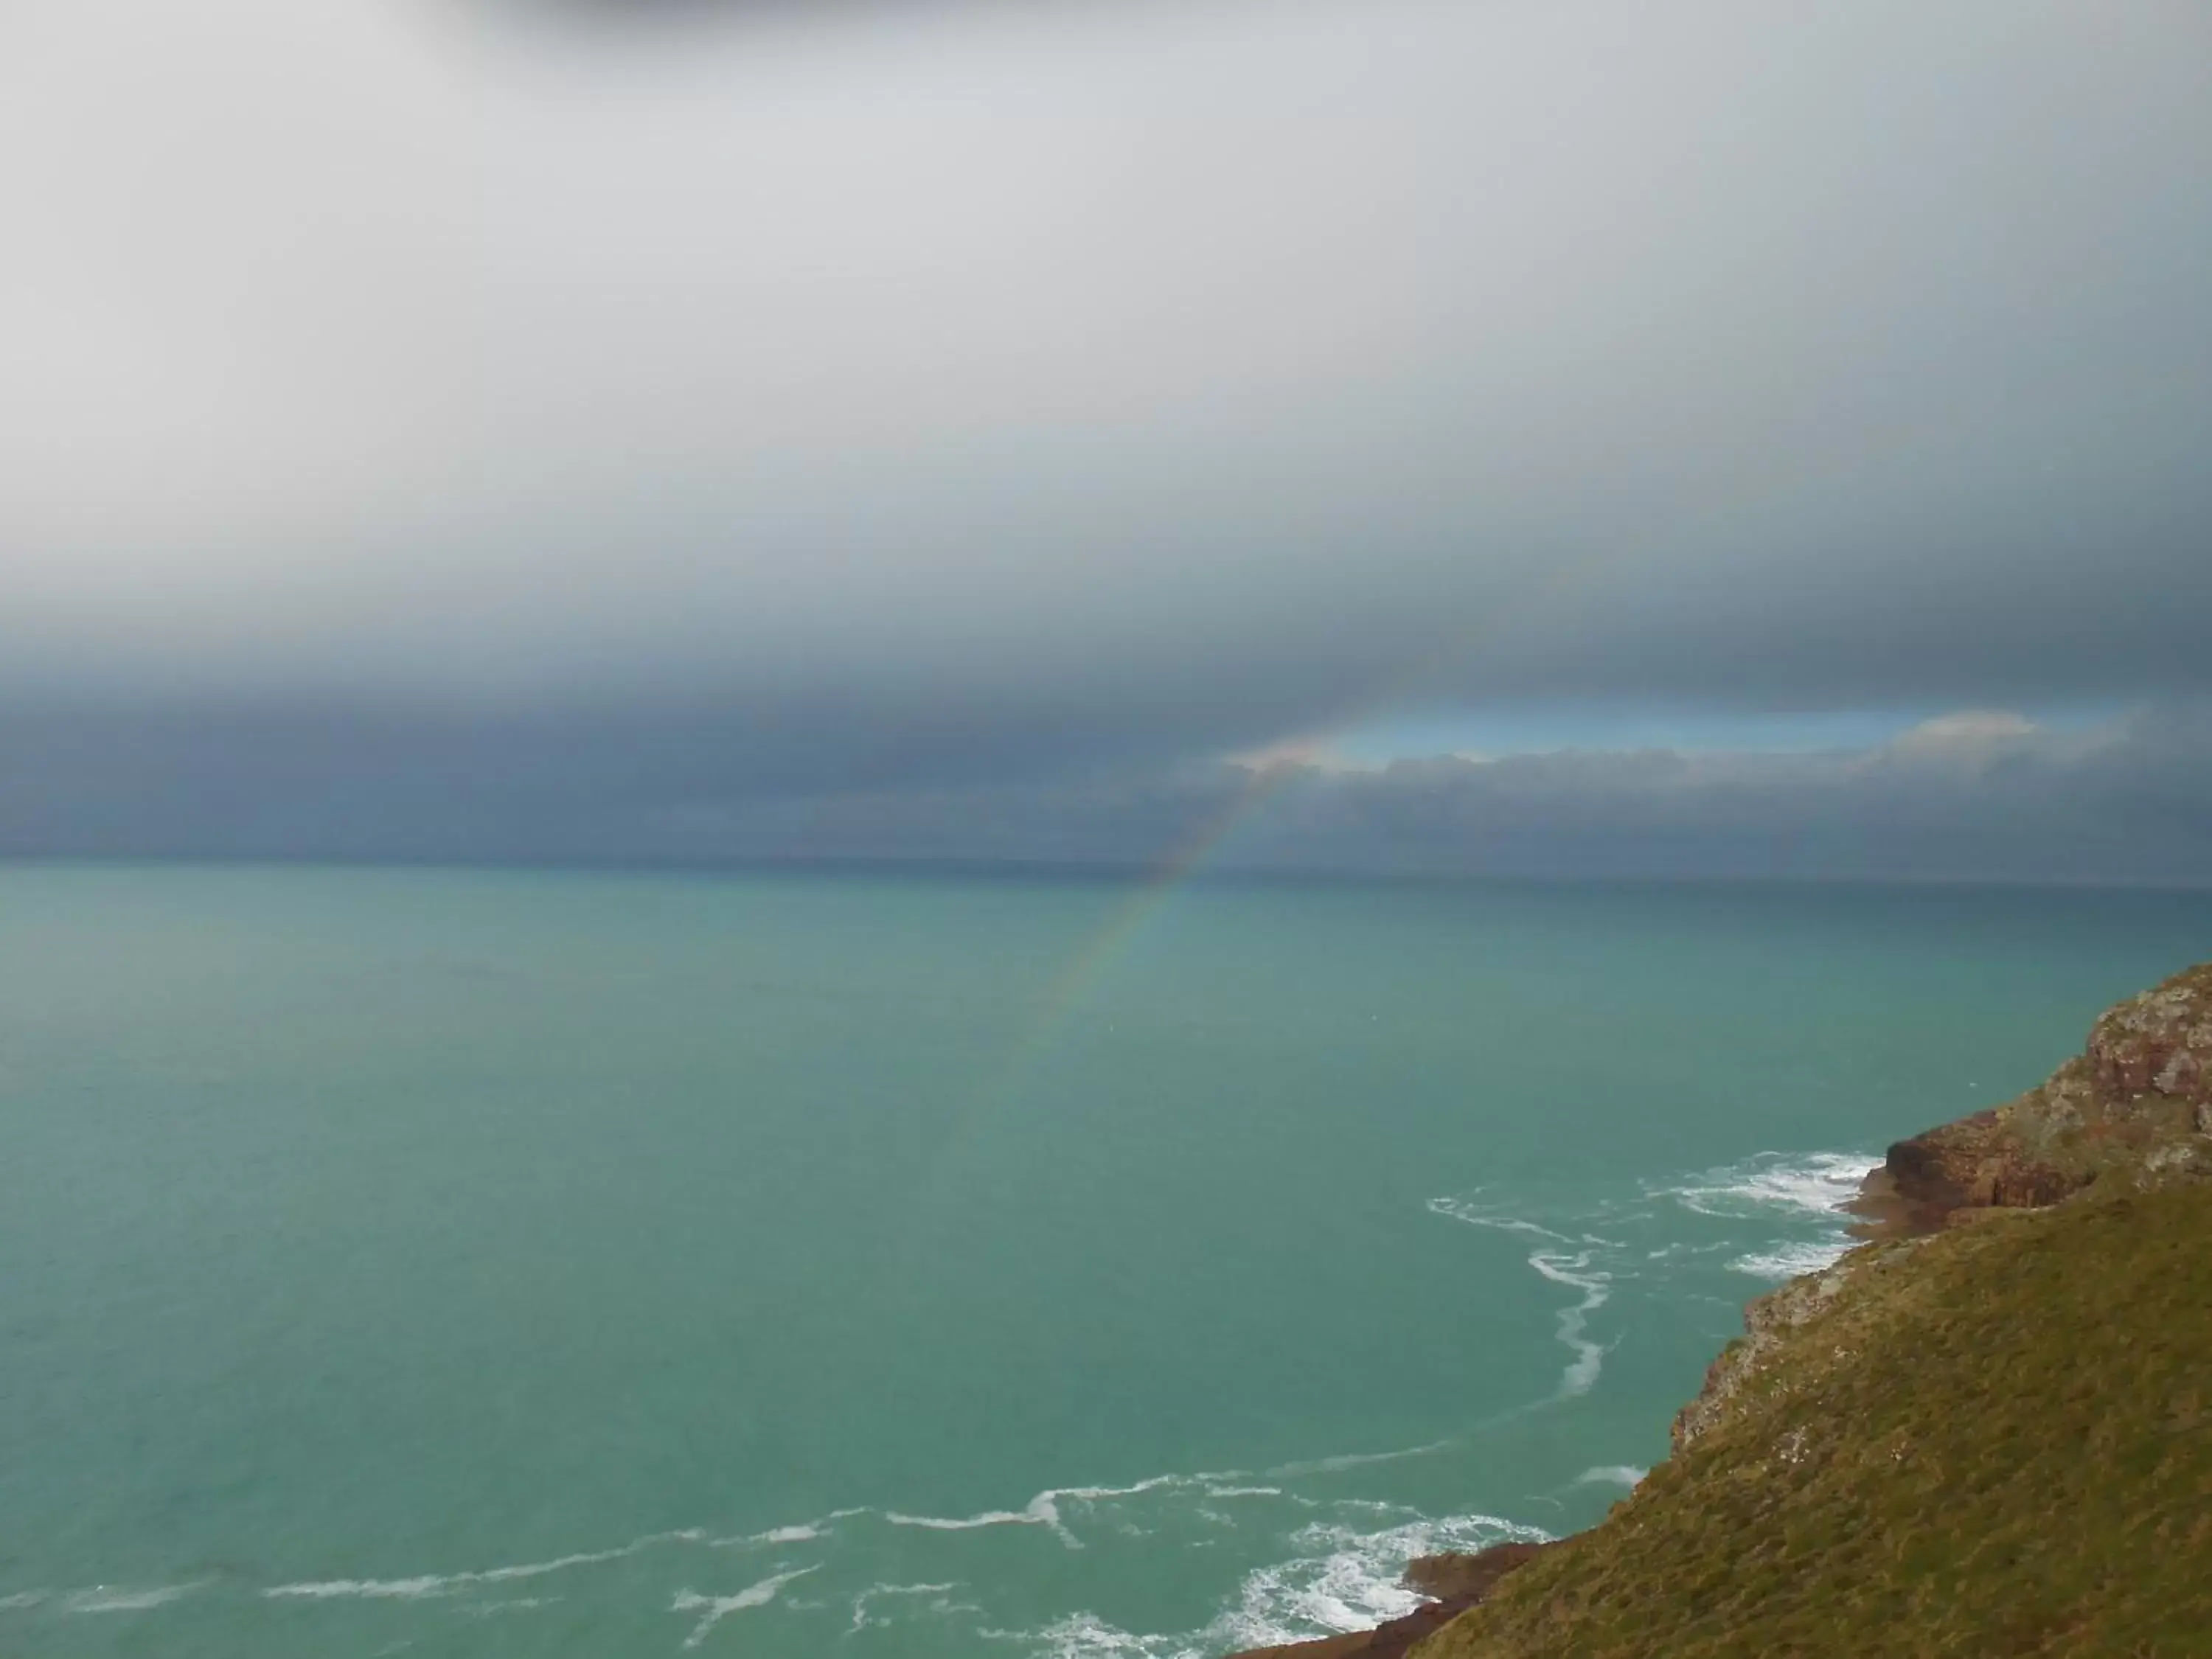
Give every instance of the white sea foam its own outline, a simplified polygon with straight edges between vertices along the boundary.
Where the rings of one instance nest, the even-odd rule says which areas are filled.
[[[1164,1488],[1175,1488],[1201,1484],[1207,1480],[1235,1478],[1235,1471],[1225,1474],[1206,1475],[1163,1474],[1147,1478],[1124,1486],[1099,1486],[1058,1488],[1040,1495],[1049,1499],[1071,1498],[1092,1502],[1140,1494]]]
[[[264,1598],[416,1600],[441,1595],[463,1587],[525,1580],[577,1568],[622,1559],[673,1542],[709,1542],[702,1528],[688,1528],[646,1535],[621,1547],[601,1551],[574,1553],[543,1561],[443,1574],[390,1579],[340,1579],[294,1583],[263,1589]]]
[[[884,1511],[884,1520],[892,1525],[942,1531],[964,1531],[1005,1525],[1036,1525],[1048,1528],[1071,1550],[1083,1547],[1064,1523],[1056,1501],[1061,1497],[1078,1494],[1056,1489],[1037,1493],[1022,1510],[990,1510],[963,1517],[945,1517],[916,1516],[896,1511]]]
[[[978,1632],[1024,1642],[1025,1654],[1077,1659],[1200,1659],[1225,1649],[1368,1626],[1410,1609],[1419,1600],[1398,1582],[1407,1558],[1441,1548],[1475,1548],[1504,1537],[1542,1535],[1485,1516],[1428,1521],[1404,1505],[1364,1500],[1319,1500],[1243,1469],[1217,1469],[1190,1474],[1160,1474],[1129,1483],[1061,1486],[1039,1492],[1021,1507],[942,1516],[866,1509],[842,1510],[815,1521],[724,1538],[695,1528],[648,1534],[617,1547],[477,1570],[398,1578],[332,1579],[280,1584],[260,1591],[271,1598],[413,1600],[447,1595],[618,1560],[663,1546],[693,1543],[713,1548],[813,1543],[826,1537],[840,1520],[864,1514],[891,1525],[952,1534],[1000,1526],[1041,1526],[1071,1548],[1082,1547],[1069,1522],[1140,1534],[1154,1510],[1121,1507],[1121,1501],[1157,1494],[1198,1507],[1212,1499],[1267,1500],[1334,1514],[1337,1523],[1307,1527],[1291,1539],[1291,1559],[1249,1574],[1224,1613],[1201,1630],[1164,1635],[1133,1634],[1086,1613],[1029,1632]],[[789,1565],[729,1595],[684,1588],[669,1604],[672,1611],[695,1616],[684,1646],[703,1646],[723,1619],[774,1601],[795,1609],[848,1608],[851,1631],[918,1618],[975,1617],[982,1609],[955,1596],[958,1581],[878,1583],[857,1593],[808,1601],[781,1594],[792,1582],[821,1567]],[[1577,1252],[1550,1251],[1540,1272],[1583,1290],[1582,1311],[1603,1301],[1603,1283]],[[1448,1441],[1395,1451],[1331,1457],[1299,1467],[1317,1473],[1413,1456],[1456,1443]],[[465,1607],[471,1613],[522,1611],[560,1598],[523,1596]],[[1223,1525],[1234,1524],[1226,1512],[1207,1510]]]
[[[1654,1195],[1668,1197],[1697,1213],[1735,1218],[1778,1212],[1829,1216],[1856,1194],[1865,1176],[1883,1162],[1881,1158],[1860,1152],[1780,1153],[1769,1152],[1740,1164],[1714,1168],[1686,1183],[1654,1189]]]
[[[1557,1315],[1557,1339],[1576,1356],[1563,1371],[1558,1392],[1562,1398],[1586,1394],[1599,1379],[1607,1346],[1587,1336],[1589,1316],[1605,1304],[1610,1296],[1611,1274],[1592,1268],[1593,1249],[1570,1255],[1561,1252],[1535,1252],[1528,1257],[1529,1265],[1544,1278],[1583,1291],[1582,1299]]]
[[[1577,1486],[1607,1484],[1616,1484],[1632,1489],[1641,1482],[1650,1472],[1647,1468],[1627,1465],[1595,1466],[1585,1470],[1572,1484]]]
[[[1277,1466],[1264,1472],[1267,1476],[1276,1478],[1295,1478],[1307,1475],[1339,1473],[1355,1468],[1407,1460],[1440,1452],[1455,1443],[1452,1439],[1443,1439],[1410,1447],[1378,1452],[1346,1454]]]
[[[1769,1250],[1750,1253],[1730,1261],[1727,1266],[1735,1272],[1771,1281],[1779,1281],[1820,1271],[1834,1263],[1852,1247],[1854,1242],[1846,1237],[1830,1240],[1782,1244]]]
[[[261,1593],[265,1599],[289,1598],[322,1600],[352,1598],[411,1600],[441,1595],[461,1583],[471,1581],[467,1575],[443,1576],[429,1575],[404,1579],[372,1580],[345,1579],[296,1583],[266,1588]]]
[[[1019,1644],[1027,1659],[1197,1659],[1226,1650],[1288,1643],[1370,1627],[1415,1609],[1425,1599],[1402,1585],[1405,1565],[1415,1556],[1449,1550],[1473,1550],[1510,1540],[1541,1540],[1547,1534],[1492,1516],[1471,1515],[1438,1519],[1419,1518],[1377,1531],[1339,1525],[1310,1525],[1292,1536],[1292,1546],[1304,1552],[1291,1559],[1249,1572],[1242,1582],[1236,1602],[1200,1630],[1163,1634],[1134,1633],[1085,1611],[1032,1631],[983,1630],[986,1638]],[[1351,1507],[1403,1511],[1398,1505],[1346,1504]]]
[[[17,1610],[38,1605],[46,1601],[50,1593],[43,1589],[15,1593],[0,1598],[0,1610]]]
[[[701,1619],[682,1645],[687,1649],[696,1649],[721,1620],[735,1613],[772,1603],[784,1585],[818,1570],[819,1565],[783,1571],[729,1596],[707,1596],[688,1589],[678,1592],[672,1602],[671,1612],[700,1612]]]
[[[1069,1549],[1080,1549],[1084,1546],[1066,1525],[1060,1505],[1066,1501],[1092,1504],[1167,1489],[1206,1486],[1207,1483],[1240,1479],[1245,1471],[1217,1471],[1191,1475],[1172,1474],[1152,1476],[1125,1486],[1086,1486],[1048,1489],[1035,1495],[1021,1510],[988,1510],[965,1516],[950,1517],[920,1516],[897,1511],[884,1511],[884,1519],[891,1525],[946,1531],[961,1531],[1006,1525],[1036,1525],[1048,1528]]]
[[[1305,1553],[1287,1562],[1249,1573],[1241,1587],[1237,1603],[1206,1629],[1207,1650],[1266,1645],[1341,1632],[1363,1629],[1414,1610],[1425,1599],[1402,1585],[1404,1568],[1414,1557],[1449,1551],[1474,1551],[1508,1540],[1541,1540],[1547,1534],[1486,1514],[1435,1518],[1420,1517],[1380,1531],[1326,1524],[1304,1528],[1291,1540]]]
[[[1711,1170],[1687,1182],[1653,1190],[1696,1213],[1730,1219],[1816,1218],[1829,1224],[1822,1237],[1784,1240],[1735,1256],[1727,1264],[1732,1271],[1770,1281],[1785,1279],[1827,1267],[1851,1247],[1839,1207],[1856,1194],[1866,1176],[1882,1162],[1870,1154],[1849,1152],[1798,1154],[1765,1152],[1743,1163]]]
[[[1588,1336],[1589,1317],[1609,1300],[1613,1274],[1594,1266],[1600,1251],[1620,1249],[1613,1240],[1584,1232],[1571,1235],[1520,1217],[1499,1212],[1498,1206],[1480,1202],[1482,1188],[1469,1194],[1428,1200],[1430,1212],[1474,1226],[1540,1237],[1562,1248],[1533,1252],[1526,1260],[1543,1278],[1582,1291],[1580,1301],[1557,1314],[1557,1337],[1574,1356],[1563,1373],[1554,1399],[1587,1394],[1601,1376],[1607,1346]]]
[[[860,1592],[852,1603],[852,1619],[849,1630],[856,1632],[877,1621],[871,1617],[868,1610],[872,1602],[881,1598],[932,1596],[939,1598],[935,1606],[949,1610],[951,1605],[942,1600],[959,1586],[956,1581],[940,1583],[917,1583],[914,1584],[876,1583]]]
[[[1431,1212],[1473,1225],[1543,1237],[1563,1244],[1575,1242],[1567,1236],[1522,1218],[1499,1214],[1496,1206],[1478,1202],[1483,1188],[1468,1194],[1429,1200],[1426,1206]]]
[[[816,1541],[829,1536],[840,1521],[875,1513],[865,1505],[835,1510],[811,1522],[783,1525],[753,1533],[708,1537],[696,1533],[672,1535],[688,1541],[700,1541],[712,1548],[731,1550]]]
[[[65,1611],[79,1613],[102,1613],[147,1611],[173,1602],[199,1589],[208,1581],[201,1580],[184,1584],[132,1589],[101,1585],[65,1593],[61,1603]]]
[[[1198,1650],[1181,1644],[1173,1638],[1146,1638],[1113,1626],[1088,1612],[1078,1613],[1034,1631],[983,1628],[976,1633],[985,1639],[1021,1644],[1024,1653],[1035,1659],[1197,1659]]]

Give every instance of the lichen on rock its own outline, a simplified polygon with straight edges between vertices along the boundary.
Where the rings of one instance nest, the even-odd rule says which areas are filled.
[[[2212,963],[2190,969],[2110,1010],[2094,1024],[2087,1053],[2099,1086],[2116,1096],[2155,1095],[2201,1109],[2212,1106]]]

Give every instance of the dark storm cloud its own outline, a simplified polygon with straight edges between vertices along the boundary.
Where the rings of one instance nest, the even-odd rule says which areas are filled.
[[[14,846],[647,856],[671,825],[751,824],[778,848],[866,811],[921,843],[989,841],[969,808],[995,789],[1047,817],[1093,795],[1102,846],[1147,847],[1207,806],[1214,757],[1381,708],[1649,702],[1751,710],[2191,702],[2212,677],[2212,21],[2197,3],[1881,3],[1790,12],[1733,0],[1665,9],[1405,1],[732,8],[744,25],[610,29],[555,8],[92,0],[18,20],[0,75],[0,826]],[[1348,783],[1323,791],[1340,861],[1360,826],[1407,850],[1425,798]],[[1807,774],[1662,799],[1765,811]]]
[[[1447,756],[1360,772],[1301,769],[1269,777],[1232,767],[1040,787],[886,793],[671,814],[655,826],[669,856],[789,856],[799,848],[855,858],[910,855],[1125,864],[1141,849],[1157,863],[1206,847],[1206,867],[1535,877],[1859,878],[2205,884],[2212,870],[2212,708],[2166,708],[2091,733],[2057,734],[2006,716],[1966,714],[1926,723],[1882,748],[1808,754],[1558,753],[1477,761]]]
[[[1925,723],[1881,748],[1808,753],[1561,752],[1474,760],[1449,755],[1364,770],[1211,763],[1103,769],[1041,781],[957,781],[937,753],[856,789],[848,764],[763,774],[736,726],[710,720],[384,723],[312,714],[233,720],[213,741],[205,714],[169,724],[0,725],[0,853],[715,864],[811,859],[1036,861],[1152,868],[1205,848],[1207,868],[1554,877],[1903,878],[2205,884],[2212,867],[2212,705],[2172,706],[2088,732],[2052,732],[2010,715],[1962,714]]]

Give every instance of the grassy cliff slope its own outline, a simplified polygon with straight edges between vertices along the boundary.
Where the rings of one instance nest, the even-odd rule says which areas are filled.
[[[1829,1304],[1785,1333],[1729,1410],[1595,1528],[1505,1581],[1491,1600],[1417,1650],[1423,1659],[1807,1654],[2198,1654],[2212,1652],[2212,1188],[2189,1186],[2002,1214],[1929,1238],[1876,1246],[1849,1260]]]
[[[1676,1452],[1599,1527],[1549,1550],[1414,1650],[1417,1659],[1687,1659],[1723,1655],[2212,1655],[2212,969],[2193,969],[2100,1019],[2084,1054],[2020,1101],[1898,1144],[1872,1191],[1893,1236],[1752,1304],[1746,1328],[1676,1424]]]

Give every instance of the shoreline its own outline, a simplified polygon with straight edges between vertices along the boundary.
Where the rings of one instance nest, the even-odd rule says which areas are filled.
[[[2008,1214],[2052,1211],[2096,1193],[2095,1212],[2123,1212],[2134,1197],[2212,1180],[2212,963],[2188,969],[2100,1016],[2082,1051],[2023,1096],[1898,1140],[1836,1209],[1847,1217],[1852,1245],[1829,1265],[1790,1279],[1745,1305],[1744,1332],[1714,1358],[1698,1392],[1674,1417],[1672,1455],[1652,1488],[1683,1487],[1682,1457],[1709,1432],[1735,1427],[1748,1413],[1803,1385],[1796,1376],[1807,1362],[1808,1327],[1854,1323],[1929,1272],[1940,1236],[1971,1230],[1983,1244],[2006,1245],[2007,1231],[1979,1224]],[[1646,1508],[1633,1492],[1595,1527],[1540,1546],[1500,1545],[1470,1556],[1421,1558],[1407,1565],[1404,1586],[1433,1598],[1413,1613],[1374,1628],[1234,1654],[1229,1659],[1400,1659],[1419,1646],[1425,1654],[1492,1653],[1493,1617],[1459,1625],[1512,1574],[1572,1544],[1525,1596],[1507,1596],[1523,1624],[1547,1629],[1544,1653],[1580,1653],[1579,1622],[1600,1613],[1583,1583],[1606,1576],[1608,1547],[1638,1522],[1623,1513]],[[1814,1364],[1850,1373],[1870,1361],[1838,1337]],[[1812,1430],[1801,1425],[1784,1435],[1778,1455],[1785,1467],[1804,1462]],[[1785,1480],[1779,1473],[1735,1468],[1703,1478]],[[1675,1489],[1667,1499],[1698,1509],[1695,1493]]]
[[[1503,1579],[1567,1540],[1552,1540],[1540,1542],[1504,1542],[1472,1553],[1447,1553],[1414,1559],[1407,1564],[1401,1580],[1405,1588],[1434,1598],[1413,1611],[1370,1629],[1243,1650],[1227,1659],[1401,1659],[1417,1644],[1464,1613],[1483,1603]]]

